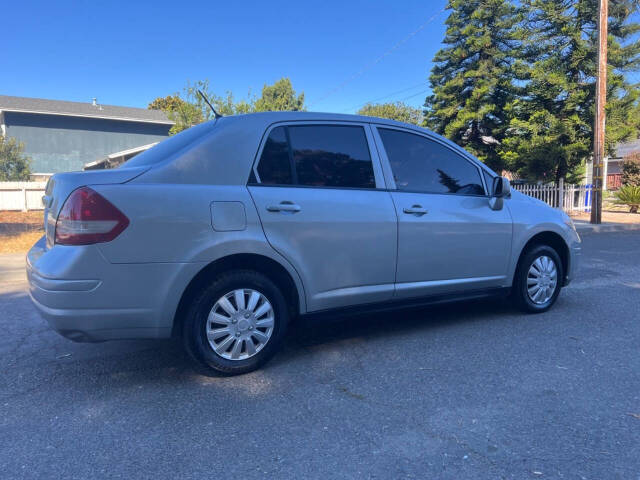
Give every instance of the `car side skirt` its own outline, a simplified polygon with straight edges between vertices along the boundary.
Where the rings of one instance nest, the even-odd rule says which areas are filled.
[[[490,297],[507,297],[511,291],[511,287],[495,287],[493,288],[481,289],[445,294],[434,295],[404,299],[398,299],[382,302],[378,302],[324,310],[312,312],[301,315],[303,319],[320,319],[328,317],[356,316],[364,314],[377,313],[391,310],[408,309],[419,307],[457,302],[462,301],[480,299]]]

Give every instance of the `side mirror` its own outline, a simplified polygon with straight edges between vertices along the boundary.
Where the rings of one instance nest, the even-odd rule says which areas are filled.
[[[490,207],[494,210],[502,210],[504,202],[504,198],[510,194],[510,183],[508,179],[504,177],[495,177],[493,181],[492,190],[491,196],[489,202]]]
[[[495,177],[493,182],[492,191],[492,197],[500,198],[504,198],[508,196],[510,192],[510,183],[508,179],[504,177]]]

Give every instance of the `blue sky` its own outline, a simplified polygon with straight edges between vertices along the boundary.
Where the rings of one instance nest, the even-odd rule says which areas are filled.
[[[7,3],[2,9],[3,17],[12,20],[3,22],[3,44],[0,50],[0,94],[90,102],[96,96],[100,103],[144,107],[154,98],[180,91],[188,80],[210,79],[212,90],[221,94],[230,89],[238,99],[250,91],[257,94],[265,83],[271,83],[283,76],[289,76],[296,90],[305,92],[307,105],[314,111],[354,112],[362,103],[383,98],[379,101],[403,100],[414,106],[421,106],[427,93],[427,80],[433,56],[439,48],[444,32],[445,0],[379,1],[199,1],[195,2],[137,1],[44,1],[24,1]]]

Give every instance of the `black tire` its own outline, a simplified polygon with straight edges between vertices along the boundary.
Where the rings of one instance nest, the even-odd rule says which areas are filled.
[[[564,279],[564,274],[562,262],[556,250],[549,246],[545,245],[533,245],[526,250],[520,259],[515,274],[512,292],[512,297],[517,307],[523,311],[529,313],[541,313],[550,309],[556,301],[562,287]],[[557,280],[554,292],[546,302],[542,303],[535,303],[529,296],[527,288],[527,281],[530,268],[534,261],[543,255],[551,259],[555,265],[557,273]]]
[[[247,373],[257,369],[268,361],[278,350],[285,334],[289,320],[289,313],[286,301],[284,296],[276,284],[263,274],[250,270],[236,270],[221,274],[212,282],[196,295],[184,319],[183,344],[188,354],[199,366],[204,368],[206,373],[214,373],[226,375],[237,375]],[[237,289],[253,289],[263,294],[272,306],[274,321],[273,330],[269,339],[259,351],[249,358],[243,359],[227,359],[218,354],[209,343],[206,332],[209,313],[218,300],[226,294]]]

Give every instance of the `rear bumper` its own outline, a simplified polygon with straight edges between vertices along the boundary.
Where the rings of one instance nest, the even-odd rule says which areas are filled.
[[[98,342],[110,340],[140,338],[165,338],[170,336],[172,328],[148,327],[136,327],[136,325],[148,325],[149,321],[153,314],[152,310],[146,309],[73,309],[51,308],[38,301],[31,291],[30,296],[34,305],[42,317],[46,319],[50,326],[61,335],[76,342]]]
[[[74,341],[91,342],[120,339],[147,338],[165,338],[171,335],[175,310],[183,290],[182,285],[190,272],[198,268],[197,264],[160,263],[137,264],[112,264],[106,261],[95,246],[68,247],[56,246],[47,250],[42,239],[28,252],[26,265],[30,296],[36,309],[58,333]]]

